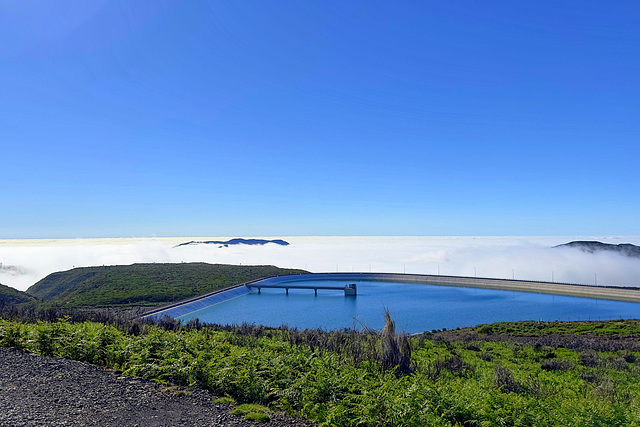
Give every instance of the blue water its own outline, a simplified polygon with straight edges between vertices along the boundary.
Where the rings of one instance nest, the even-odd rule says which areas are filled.
[[[378,330],[384,326],[384,309],[388,308],[396,324],[396,330],[414,333],[436,329],[473,326],[478,324],[506,321],[533,320],[606,320],[624,318],[640,318],[640,304],[634,303],[531,293],[471,288],[371,281],[358,281],[358,297],[345,297],[343,291],[319,290],[317,297],[312,290],[289,290],[288,296],[283,289],[262,289],[260,294],[255,290],[228,300],[178,317],[183,322],[197,317],[204,322],[223,324],[240,324],[244,322],[274,326],[286,325],[298,328],[321,328],[327,330],[346,328],[372,328]],[[314,283],[338,286],[344,286],[347,282],[322,280]]]

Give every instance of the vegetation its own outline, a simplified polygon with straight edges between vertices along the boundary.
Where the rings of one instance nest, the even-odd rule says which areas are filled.
[[[51,274],[29,288],[27,292],[43,301],[46,306],[54,306],[70,308],[83,307],[147,306],[160,305],[182,300],[233,285],[264,277],[307,273],[303,270],[285,269],[272,266],[241,266],[199,263],[161,264],[137,264],[122,266],[86,267]]]
[[[233,406],[237,403],[236,402],[233,398],[226,396],[224,397],[222,397],[214,399],[214,403],[215,403],[226,405]]]
[[[258,422],[265,422],[270,420],[268,413],[270,412],[269,409],[261,405],[255,404],[241,404],[234,409],[231,413],[237,415],[243,415],[246,419]]]
[[[640,348],[637,321],[594,322],[504,323],[451,331],[437,331],[412,337],[397,335],[389,323],[380,334],[370,332],[273,329],[257,326],[205,326],[195,322],[183,326],[167,318],[155,325],[117,320],[103,323],[85,321],[76,323],[64,318],[53,322],[19,320],[13,312],[0,312],[0,345],[25,349],[43,354],[70,358],[122,370],[127,374],[182,386],[200,387],[238,402],[237,408],[257,420],[269,415],[262,406],[315,420],[325,425],[482,426],[526,425],[535,426],[640,426]]]
[[[266,266],[234,266],[199,264],[136,264],[129,266],[79,268],[50,275],[27,290],[44,303],[35,304],[31,295],[0,286],[0,300],[11,301],[0,305],[0,345],[97,364],[167,384],[165,391],[177,395],[189,393],[184,387],[201,387],[221,397],[215,402],[235,405],[234,412],[257,422],[268,421],[270,410],[282,411],[333,426],[401,425],[406,426],[560,426],[640,426],[640,321],[560,322],[506,322],[448,331],[433,331],[411,337],[396,333],[390,315],[384,312],[386,324],[381,332],[302,330],[246,325],[236,326],[204,325],[196,320],[185,325],[168,318],[157,321],[133,321],[124,308],[168,303],[265,276],[305,272]]]
[[[562,321],[542,322],[532,321],[510,322],[504,322],[486,325],[479,325],[471,329],[482,334],[513,335],[530,335],[534,336],[547,335],[588,335],[622,337],[640,337],[640,320],[626,320],[622,321],[572,321]]]
[[[12,305],[30,302],[35,300],[34,297],[24,292],[19,291],[11,287],[0,284],[0,307],[7,305]]]

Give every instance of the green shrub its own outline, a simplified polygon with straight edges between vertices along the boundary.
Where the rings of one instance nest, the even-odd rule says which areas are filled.
[[[239,415],[243,415],[250,412],[259,412],[268,413],[269,411],[270,410],[266,407],[261,405],[255,404],[250,404],[246,403],[248,404],[242,404],[237,406],[232,412],[234,414]]]
[[[270,421],[270,416],[264,413],[252,412],[250,412],[244,415],[245,419],[259,423],[266,422]]]
[[[2,327],[0,327],[0,345],[11,348],[21,349],[26,348],[26,341],[25,343],[26,334],[24,326],[19,323],[11,322],[6,324]]]
[[[494,369],[494,381],[495,385],[501,392],[506,393],[521,393],[524,388],[518,381],[516,381],[511,370],[502,366],[498,365]]]
[[[75,323],[68,320],[34,323],[23,323],[0,319],[0,345],[82,360],[120,370],[125,374],[176,384],[167,391],[180,394],[183,386],[196,385],[224,398],[216,399],[215,403],[232,404],[237,401],[246,403],[233,409],[236,414],[267,420],[267,407],[307,418],[328,426],[380,425],[395,426],[441,426],[462,425],[477,426],[512,425],[581,427],[601,425],[640,426],[640,369],[632,362],[638,353],[637,339],[623,335],[629,328],[621,324],[618,336],[601,337],[591,334],[583,341],[575,340],[589,329],[582,324],[578,335],[542,335],[539,341],[527,341],[536,333],[541,334],[538,321],[529,325],[511,324],[510,328],[522,334],[514,337],[495,334],[480,336],[472,330],[447,331],[414,338],[406,337],[411,346],[411,372],[399,376],[397,365],[384,369],[380,363],[382,335],[369,333],[279,330],[249,325],[219,328],[182,326],[171,332],[157,326],[141,325],[136,334],[128,334],[128,325],[113,326],[90,322]],[[387,356],[407,355],[396,340],[397,352],[391,339],[399,336],[387,333]],[[609,352],[610,342],[615,342],[617,350]]]
[[[226,396],[228,397],[222,397],[214,399],[214,403],[226,405],[233,406],[237,403],[236,402],[233,398]]]
[[[270,412],[269,409],[261,405],[253,404],[241,404],[231,411],[232,414],[237,415],[241,415],[245,417],[245,419],[258,422],[265,422],[270,420],[268,413]]]

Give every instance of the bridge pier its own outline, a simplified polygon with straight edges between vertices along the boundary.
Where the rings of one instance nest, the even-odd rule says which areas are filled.
[[[356,296],[357,294],[357,286],[354,282],[354,284],[350,284],[348,285],[344,288],[345,296]]]

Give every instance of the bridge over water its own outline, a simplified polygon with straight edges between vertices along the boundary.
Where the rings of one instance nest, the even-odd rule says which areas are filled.
[[[343,286],[310,285],[305,285],[297,283],[266,283],[256,282],[245,285],[248,289],[257,288],[260,294],[262,288],[275,289],[285,289],[287,294],[289,293],[289,289],[313,289],[316,296],[318,289],[329,290],[344,290],[345,296],[357,296],[357,285],[354,283]]]

